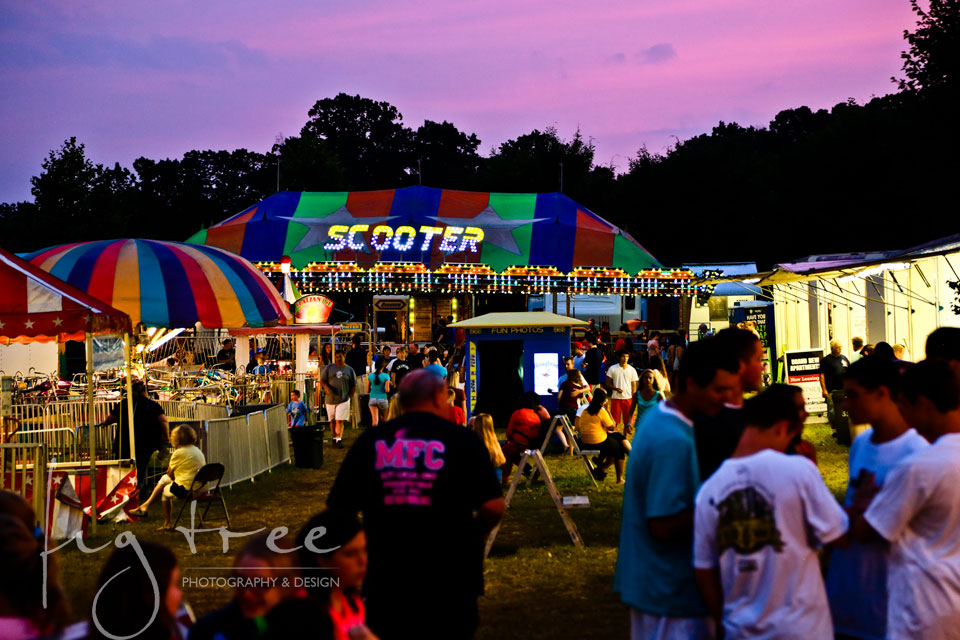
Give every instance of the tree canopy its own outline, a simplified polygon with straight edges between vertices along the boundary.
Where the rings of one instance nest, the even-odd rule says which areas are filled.
[[[177,159],[138,158],[130,169],[93,164],[85,155],[84,145],[72,137],[42,161],[40,174],[32,179],[34,202],[0,204],[0,236],[5,247],[21,252],[60,242],[112,237],[149,237],[182,240],[198,230],[252,205],[277,190],[312,191],[387,189],[415,184],[477,191],[563,192],[603,217],[627,229],[662,262],[751,260],[763,266],[812,253],[899,248],[956,232],[948,207],[957,201],[960,164],[955,150],[960,142],[957,67],[960,62],[960,0],[930,0],[926,8],[910,0],[918,19],[915,30],[904,32],[903,78],[894,79],[895,92],[858,105],[853,99],[822,110],[801,106],[779,112],[764,128],[720,121],[711,131],[680,142],[663,155],[639,149],[624,174],[595,163],[593,142],[579,131],[566,140],[554,128],[536,129],[493,147],[486,158],[479,154],[481,139],[449,122],[426,121],[415,129],[405,124],[399,109],[390,103],[343,93],[315,102],[299,135],[279,140],[267,154],[241,149],[232,151],[194,150]]]

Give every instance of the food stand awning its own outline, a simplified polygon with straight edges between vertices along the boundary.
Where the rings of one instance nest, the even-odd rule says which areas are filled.
[[[588,322],[565,316],[548,312],[494,312],[448,325],[455,328],[472,329],[543,327],[567,327],[587,325]]]
[[[89,333],[112,333],[123,334],[131,332],[131,321],[128,315],[98,300],[11,253],[0,248],[0,344],[81,340]]]
[[[567,273],[578,267],[620,268],[631,273],[662,265],[624,230],[608,222],[561,193],[496,193],[459,191],[417,186],[391,190],[359,192],[279,192],[238,214],[192,236],[187,242],[224,248],[255,262],[277,262],[288,255],[296,269],[314,262],[347,261],[369,266],[381,262],[414,262],[432,266],[447,264],[482,264],[499,273],[513,266],[550,266]]]

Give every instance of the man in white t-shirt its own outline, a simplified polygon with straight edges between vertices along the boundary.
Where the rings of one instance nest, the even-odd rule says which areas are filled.
[[[889,471],[883,484],[862,516],[854,515],[851,529],[854,540],[865,542],[880,537],[890,544],[888,575],[887,637],[900,639],[945,640],[960,637],[960,388],[948,362],[926,360],[911,367],[904,375],[898,404],[902,415],[932,445],[913,454]],[[853,514],[861,507],[860,501],[855,499]],[[864,486],[857,493],[865,493]]]
[[[631,418],[635,407],[635,397],[638,389],[639,377],[635,368],[628,364],[629,358],[629,352],[623,351],[619,355],[618,363],[607,369],[605,384],[611,394],[611,416],[615,424],[623,423],[625,436],[629,435],[630,426],[632,422]]]
[[[845,397],[843,406],[855,424],[868,424],[872,425],[853,442],[849,456],[849,483],[844,503],[845,507],[853,507],[855,489],[865,482],[882,486],[890,470],[910,455],[929,446],[928,442],[906,423],[896,404],[901,378],[897,365],[878,356],[868,356],[853,363],[845,373],[844,385]],[[849,548],[835,550],[830,559],[826,585],[835,629],[838,634],[869,640],[883,640],[886,636],[888,546],[879,539],[863,544],[854,542]]]
[[[817,467],[807,458],[782,453],[802,428],[799,388],[778,383],[745,403],[743,410],[746,427],[733,455],[703,484],[697,496],[694,529],[694,563],[698,585],[716,622],[723,625],[727,638],[775,639],[780,640],[833,638],[833,629],[816,548],[840,539],[847,531],[849,520],[823,482]]]

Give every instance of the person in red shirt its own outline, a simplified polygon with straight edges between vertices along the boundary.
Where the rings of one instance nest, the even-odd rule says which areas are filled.
[[[465,412],[456,402],[457,396],[455,387],[448,387],[448,396],[450,407],[450,421],[454,422],[459,425],[464,426],[467,424]]]
[[[545,421],[550,421],[550,415],[541,405],[539,396],[534,392],[526,392],[521,399],[522,407],[512,414],[506,432],[507,440],[502,448],[506,459],[502,469],[502,484],[506,486],[510,481],[510,474],[514,465],[518,464],[525,450],[539,448],[541,444]]]

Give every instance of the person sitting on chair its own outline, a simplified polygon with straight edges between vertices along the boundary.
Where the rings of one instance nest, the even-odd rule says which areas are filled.
[[[185,498],[188,494],[197,473],[206,463],[204,455],[196,445],[197,435],[189,425],[182,425],[175,428],[170,437],[176,449],[171,456],[169,466],[164,476],[162,476],[149,498],[141,505],[129,513],[138,516],[147,516],[149,507],[162,492],[164,520],[159,530],[172,530],[172,501],[174,497]]]
[[[577,419],[577,427],[579,431],[583,449],[597,449],[601,452],[594,460],[597,465],[594,474],[599,481],[605,477],[607,469],[613,464],[615,470],[617,484],[624,483],[624,459],[632,447],[622,434],[616,431],[616,424],[604,406],[608,396],[601,387],[594,392],[592,400]]]
[[[525,450],[541,448],[544,422],[550,420],[549,414],[541,405],[539,395],[534,392],[525,392],[521,399],[521,408],[517,410],[511,415],[506,432],[507,442],[501,447],[506,460],[502,467],[502,485],[508,485],[510,481],[510,474],[513,466],[518,464]]]

